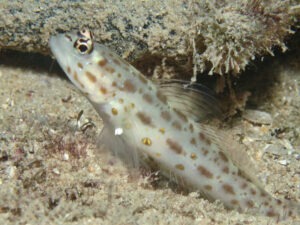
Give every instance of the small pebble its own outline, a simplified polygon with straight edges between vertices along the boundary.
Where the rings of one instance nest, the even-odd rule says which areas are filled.
[[[63,156],[63,160],[68,161],[69,159],[69,154],[68,153],[64,153]]]
[[[199,197],[199,193],[197,192],[191,192],[189,195],[190,197],[197,198]]]
[[[6,172],[9,178],[11,178],[15,177],[16,173],[16,169],[17,170],[15,166],[8,166],[10,167],[6,168]]]
[[[8,104],[4,103],[4,105],[3,103],[1,107],[4,109],[7,109],[8,108]]]
[[[89,167],[88,165],[88,171],[91,173],[95,172],[95,168],[94,167],[90,165]]]
[[[287,153],[282,145],[276,144],[268,144],[264,149],[264,153],[268,153],[278,156],[286,155],[286,153]]]
[[[252,123],[260,125],[264,124],[267,125],[272,124],[273,120],[271,115],[269,113],[257,110],[252,110],[248,109],[246,110],[245,110],[243,114],[243,118],[247,120]]]
[[[285,159],[283,160],[279,160],[279,162],[278,160],[279,164],[286,166],[290,163],[290,161]]]
[[[52,171],[53,173],[59,175],[60,173],[58,169],[56,168],[55,167]]]

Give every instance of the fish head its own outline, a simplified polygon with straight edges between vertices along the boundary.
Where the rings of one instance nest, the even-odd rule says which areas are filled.
[[[109,97],[111,97],[115,91],[114,86],[110,85],[114,82],[114,76],[108,76],[115,72],[114,66],[106,56],[104,53],[107,51],[105,47],[94,42],[92,32],[85,28],[80,31],[54,35],[50,39],[50,47],[52,52],[59,64],[73,84],[79,88],[88,98],[90,100],[95,103],[103,103],[107,101]]]

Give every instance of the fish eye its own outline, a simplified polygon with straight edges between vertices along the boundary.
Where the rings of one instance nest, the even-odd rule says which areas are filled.
[[[88,48],[86,45],[82,44],[78,46],[78,51],[79,49],[80,53],[84,53],[87,52]]]
[[[83,54],[90,54],[93,50],[93,43],[91,39],[87,38],[81,38],[77,39],[74,43],[74,47],[77,51],[78,53]]]

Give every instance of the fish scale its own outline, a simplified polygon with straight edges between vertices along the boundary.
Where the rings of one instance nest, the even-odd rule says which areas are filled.
[[[54,55],[69,78],[83,93],[93,105],[103,120],[105,134],[101,140],[107,144],[115,152],[135,164],[142,163],[149,166],[153,161],[163,174],[171,179],[180,180],[180,184],[190,190],[199,191],[208,198],[214,200],[220,200],[229,208],[254,214],[261,214],[279,219],[284,219],[288,217],[294,217],[299,215],[299,206],[288,202],[275,199],[263,189],[247,171],[237,164],[236,156],[228,154],[227,148],[234,147],[224,145],[217,131],[206,125],[200,124],[186,114],[183,108],[173,107],[164,91],[155,83],[145,77],[131,65],[104,46],[94,42],[90,30],[84,29],[78,32],[73,32],[52,36],[50,40],[50,46]],[[243,154],[238,151],[234,151],[238,154]]]

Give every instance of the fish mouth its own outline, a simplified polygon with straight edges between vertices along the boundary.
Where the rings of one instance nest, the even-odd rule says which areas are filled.
[[[63,47],[61,43],[62,42],[61,37],[63,35],[54,35],[56,36],[51,36],[49,42],[50,47],[52,54],[56,57],[54,58],[58,59],[60,55],[59,52],[63,52],[61,48]]]
[[[49,41],[49,45],[52,53],[62,68],[64,69],[67,64],[71,53],[69,48],[70,44],[63,34],[59,34],[57,35],[51,36]]]

